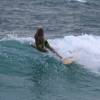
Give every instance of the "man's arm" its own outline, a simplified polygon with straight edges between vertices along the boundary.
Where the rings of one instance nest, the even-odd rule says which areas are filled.
[[[47,40],[45,42],[45,47],[46,47],[51,51],[57,55],[61,60],[63,58],[50,46]]]

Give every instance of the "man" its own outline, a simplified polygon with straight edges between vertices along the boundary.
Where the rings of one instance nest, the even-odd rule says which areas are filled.
[[[54,53],[60,58],[62,59],[62,57],[50,46],[47,40],[45,40],[44,36],[44,32],[42,27],[38,28],[36,32],[34,37],[35,39],[35,45],[38,50],[42,52],[48,52],[48,50],[46,49],[48,49]]]

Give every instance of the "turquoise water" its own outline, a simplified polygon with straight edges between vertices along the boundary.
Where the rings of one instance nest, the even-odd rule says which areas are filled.
[[[98,0],[53,0],[55,1],[49,0],[0,0],[0,100],[100,100],[100,1]],[[38,51],[30,46],[34,41],[33,37],[38,25],[42,25],[44,28],[45,36],[48,40],[50,44],[63,58],[67,58],[71,56],[74,58],[74,62],[69,65],[64,65],[60,59],[54,54],[50,52],[45,54]]]
[[[93,99],[99,100],[100,96],[99,95],[100,89],[100,85],[99,66],[90,66],[86,63],[85,65],[84,59],[80,59],[84,57],[82,54],[84,53],[82,51],[84,47],[79,51],[80,53],[79,58],[73,63],[69,65],[64,65],[57,57],[50,53],[46,54],[40,52],[30,46],[30,43],[34,42],[33,38],[29,37],[27,38],[19,37],[21,38],[17,37],[10,36],[10,37],[5,38],[0,41],[0,76],[0,99],[3,100],[52,100],[50,99],[57,100],[85,100],[95,100]],[[81,37],[77,36],[73,38],[75,38],[75,40],[81,38],[82,41],[79,42],[84,41],[84,37],[90,38],[87,40],[91,39],[91,36],[85,36]],[[52,39],[53,43],[50,42],[52,46],[55,44],[54,41],[59,41],[55,39]],[[89,63],[93,60],[88,60],[88,63]],[[63,51],[61,49],[60,55]],[[56,49],[57,46],[53,47]],[[68,36],[66,40],[68,41]],[[80,62],[82,60],[84,63]],[[90,46],[93,46],[93,42],[92,45]],[[92,56],[95,55],[94,53]],[[95,62],[94,62],[94,63],[98,64]],[[59,46],[58,47],[60,50]]]

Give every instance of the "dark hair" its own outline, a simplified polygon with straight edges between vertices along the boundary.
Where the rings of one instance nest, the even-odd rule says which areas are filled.
[[[38,28],[36,34],[35,33],[35,38],[40,37],[44,37],[44,32],[42,28]]]

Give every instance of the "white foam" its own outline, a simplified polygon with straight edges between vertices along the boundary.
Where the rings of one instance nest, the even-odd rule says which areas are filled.
[[[77,1],[82,3],[86,3],[88,1],[86,0],[68,0],[71,1]]]
[[[78,63],[84,65],[84,67],[90,69],[90,70],[95,72],[99,72],[100,68],[100,37],[98,36],[86,35],[82,35],[84,36],[65,36],[64,38],[60,39],[55,39],[52,41],[50,41],[51,45],[64,57],[70,56],[71,53],[69,51],[73,52],[72,53],[73,56],[75,52],[76,54],[77,52],[78,59],[75,61]]]
[[[75,0],[83,3],[86,3],[88,1],[84,0]]]
[[[18,41],[22,43],[26,43],[30,44],[34,43],[34,39],[31,37],[19,37],[15,34],[7,34],[7,36],[2,39],[1,40],[1,41],[6,40],[14,40]]]

